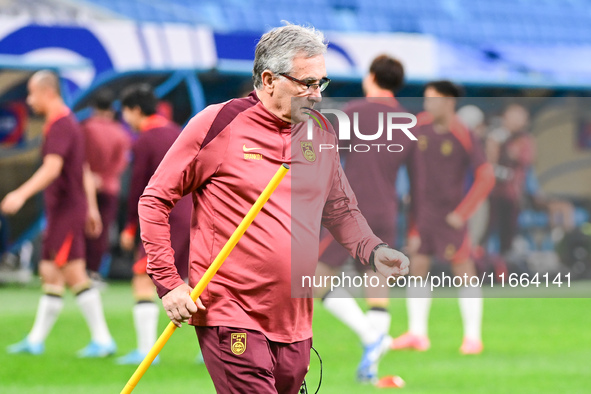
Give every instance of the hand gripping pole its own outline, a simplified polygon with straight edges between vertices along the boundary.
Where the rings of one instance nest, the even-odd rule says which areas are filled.
[[[240,239],[284,177],[289,170],[288,164],[282,164],[274,176],[260,195],[240,224],[226,243],[198,283],[191,292],[191,298],[196,301]],[[127,394],[131,393],[177,327],[173,322],[170,322],[129,380],[121,392],[121,394]]]

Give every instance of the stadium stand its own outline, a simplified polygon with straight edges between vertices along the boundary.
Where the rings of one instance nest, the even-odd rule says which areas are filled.
[[[0,16],[15,18],[30,18],[38,22],[51,21],[77,21],[113,19],[120,19],[124,17],[112,12],[106,8],[85,4],[78,3],[74,1],[62,0],[0,0]]]
[[[174,0],[165,3],[142,0],[119,1],[115,0],[88,0],[88,2],[128,18],[146,22],[173,22],[208,25],[219,31],[260,31],[278,23],[289,9],[289,20],[295,23],[310,23],[321,30],[378,32],[383,31],[431,34],[442,39],[469,44],[496,43],[518,43],[575,45],[589,42],[591,38],[591,15],[588,11],[591,4],[588,0],[572,0],[563,2],[524,0],[517,1],[507,0],[492,1],[480,0],[420,0],[409,2],[394,2],[387,0],[378,0],[370,2],[355,0],[327,0],[315,1],[312,8],[309,2],[300,0],[292,1],[283,0],[243,1],[228,0],[218,1],[207,0],[198,2]]]
[[[524,0],[500,0],[496,1],[478,0],[418,0],[410,2],[395,2],[387,0],[377,0],[370,2],[358,0],[320,0],[313,3],[301,0],[245,0],[200,1],[174,0],[164,2],[145,0],[90,0],[80,1],[56,0],[0,0],[0,15],[15,16],[27,16],[39,20],[131,19],[139,22],[196,24],[209,26],[218,31],[263,31],[285,19],[295,23],[309,23],[322,30],[349,32],[400,32],[430,34],[444,40],[473,45],[508,43],[522,43],[540,45],[574,45],[588,43],[591,39],[591,15],[588,11],[591,4],[590,0],[546,1]]]

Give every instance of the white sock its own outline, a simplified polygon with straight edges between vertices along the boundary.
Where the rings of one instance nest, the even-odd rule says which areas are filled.
[[[478,287],[461,287],[459,290],[459,303],[463,324],[464,334],[464,338],[473,339],[471,340],[481,341],[481,328],[483,309],[482,290]]]
[[[20,268],[26,270],[30,270],[31,268],[31,262],[33,254],[34,248],[32,242],[28,241],[27,241],[23,243],[23,244],[20,251]]]
[[[112,338],[109,332],[105,319],[100,294],[97,289],[91,288],[87,290],[84,290],[75,297],[84,317],[91,333],[91,337],[93,341],[102,345],[107,345],[112,342]]]
[[[432,299],[431,298],[431,292],[429,287],[416,286],[416,287],[411,286],[407,288],[407,309],[409,321],[409,332],[416,335],[424,336],[428,336],[428,321],[430,308]]]
[[[363,312],[357,303],[345,289],[337,288],[329,293],[323,300],[324,307],[354,332],[355,332],[363,344],[366,345],[373,343],[379,339],[380,335],[377,330],[372,327],[368,318]]]
[[[43,294],[40,298],[34,324],[32,329],[28,336],[29,342],[37,344],[38,343],[43,343],[48,335],[61,311],[64,303],[61,296]]]
[[[391,316],[389,312],[380,308],[371,308],[366,314],[371,326],[380,333],[380,335],[388,334],[390,329],[391,320]]]
[[[143,301],[136,303],[133,309],[133,316],[137,339],[137,349],[143,354],[147,354],[151,349],[157,339],[157,332],[159,308],[155,303],[150,301],[148,302]]]

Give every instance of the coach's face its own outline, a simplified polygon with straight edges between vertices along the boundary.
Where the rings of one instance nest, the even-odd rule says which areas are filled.
[[[291,72],[286,73],[288,77],[267,71],[263,72],[262,76],[263,82],[263,88],[270,98],[271,111],[280,118],[288,122],[296,123],[307,121],[308,117],[305,113],[310,111],[302,109],[302,107],[308,107],[312,108],[316,102],[320,102],[322,97],[320,90],[316,84],[326,76],[325,60],[323,54],[311,57],[301,56],[296,56],[293,60]],[[313,84],[307,88],[305,84]]]

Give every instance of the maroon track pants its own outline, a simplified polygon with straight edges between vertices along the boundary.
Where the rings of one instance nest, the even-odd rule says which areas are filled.
[[[271,341],[258,331],[220,326],[221,327],[196,327],[196,331],[205,363],[218,394],[235,393],[270,394],[274,393],[285,394],[297,394],[304,379],[309,367],[312,338],[293,343],[280,343]]]

